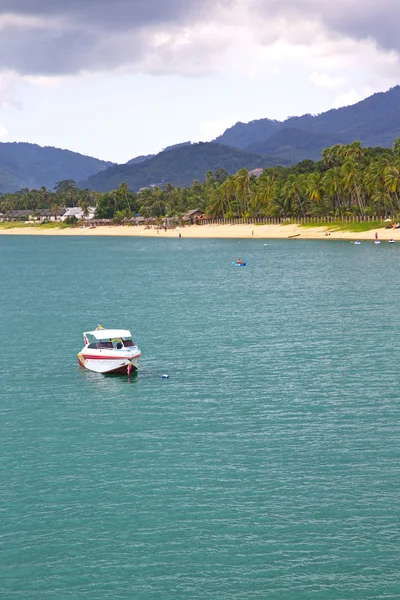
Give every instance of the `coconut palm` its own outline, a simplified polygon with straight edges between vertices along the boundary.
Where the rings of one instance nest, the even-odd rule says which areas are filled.
[[[329,201],[329,203],[332,208],[333,212],[338,213],[339,217],[341,215],[343,190],[343,179],[341,175],[341,171],[339,167],[335,167],[328,170],[324,175],[321,182],[324,192],[325,196]]]
[[[237,173],[234,179],[236,195],[240,205],[240,212],[243,213],[248,211],[250,197],[251,195],[251,182],[249,174],[247,169],[241,168]]]
[[[365,199],[363,193],[363,174],[358,164],[353,160],[349,159],[341,166],[341,172],[344,182],[344,189],[349,193],[351,204],[357,203],[361,215],[365,215]]]

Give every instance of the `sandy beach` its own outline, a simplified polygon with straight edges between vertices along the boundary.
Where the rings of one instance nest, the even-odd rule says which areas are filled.
[[[374,240],[377,231],[380,240],[385,241],[392,239],[400,242],[400,229],[379,229],[356,233],[323,227],[305,227],[294,224],[284,225],[258,225],[236,224],[234,225],[194,225],[170,229],[166,231],[153,228],[147,229],[142,226],[99,226],[95,228],[44,228],[39,226],[25,227],[17,227],[8,229],[0,227],[0,235],[34,235],[57,236],[118,236],[172,238],[179,238],[179,233],[184,238],[199,238],[267,239],[283,239],[291,238],[295,239],[344,240]]]

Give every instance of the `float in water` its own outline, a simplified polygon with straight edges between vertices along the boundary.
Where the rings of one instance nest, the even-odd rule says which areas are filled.
[[[247,266],[247,261],[242,261],[240,258],[238,261],[232,262],[232,265],[235,266],[239,267],[243,267]]]
[[[138,369],[141,352],[133,340],[130,330],[116,329],[105,329],[100,325],[96,330],[83,333],[85,345],[78,355],[78,361],[80,366],[94,372],[105,374],[116,374],[129,375]]]

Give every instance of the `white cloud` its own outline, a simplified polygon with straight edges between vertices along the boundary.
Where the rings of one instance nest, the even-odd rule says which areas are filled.
[[[362,99],[356,90],[352,89],[346,93],[342,94],[335,99],[333,104],[333,108],[338,108],[355,104],[361,100]]]
[[[8,132],[6,128],[0,123],[0,139],[4,139],[7,136]]]
[[[333,76],[326,74],[328,73],[324,73],[312,72],[309,78],[312,83],[318,88],[330,90],[334,90],[340,88],[345,84],[347,78],[340,76]]]
[[[233,116],[231,117],[218,120],[213,120],[203,121],[198,124],[198,137],[195,141],[208,141],[214,139],[219,136],[223,132],[239,119]]]

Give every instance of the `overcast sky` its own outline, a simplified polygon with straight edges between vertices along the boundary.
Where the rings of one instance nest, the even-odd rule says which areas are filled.
[[[0,0],[0,141],[23,141],[66,148],[103,159],[124,162],[137,155],[157,152],[166,146],[183,141],[209,141],[239,120],[244,122],[265,117],[281,120],[292,115],[316,113],[355,102],[378,91],[385,91],[400,82],[399,0],[210,0]]]

